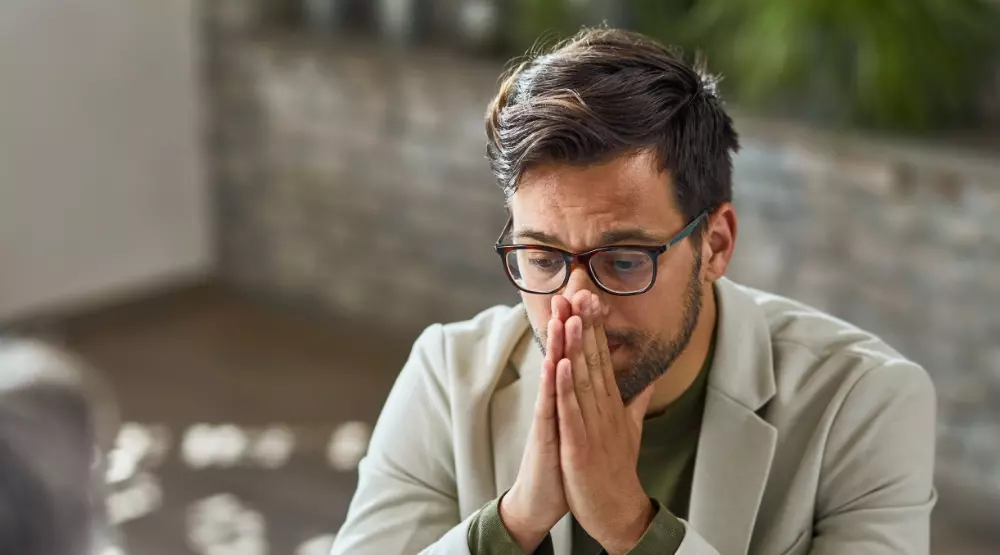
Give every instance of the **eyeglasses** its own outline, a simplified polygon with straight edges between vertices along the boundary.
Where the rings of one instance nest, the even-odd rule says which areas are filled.
[[[707,216],[707,211],[700,214],[664,245],[650,246],[621,245],[602,247],[581,253],[573,253],[550,246],[517,244],[505,245],[500,243],[512,228],[512,218],[508,220],[494,247],[503,262],[506,273],[513,284],[522,291],[532,294],[552,294],[565,287],[569,280],[573,263],[586,267],[589,276],[599,288],[610,294],[622,296],[636,295],[647,292],[655,282],[659,257],[670,247],[688,237]]]

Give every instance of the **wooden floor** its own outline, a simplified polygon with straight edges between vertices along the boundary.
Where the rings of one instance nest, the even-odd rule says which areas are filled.
[[[118,397],[124,421],[169,428],[169,450],[163,462],[149,468],[144,480],[153,479],[164,495],[158,510],[125,523],[129,553],[140,555],[172,555],[203,552],[189,543],[188,514],[200,501],[228,494],[236,497],[247,512],[260,515],[265,522],[264,539],[271,554],[292,554],[310,539],[337,531],[356,483],[354,468],[337,469],[328,462],[327,447],[333,433],[345,422],[373,423],[416,334],[401,332],[387,333],[372,326],[352,324],[276,310],[232,292],[205,286],[76,319],[60,330],[67,344],[107,374]],[[265,469],[250,461],[199,469],[191,468],[185,457],[185,432],[200,424],[220,425],[234,423],[249,436],[275,424],[291,430],[297,441],[291,458],[277,469]],[[257,549],[248,547],[236,551],[252,555]],[[223,520],[237,518],[231,514],[216,517]]]
[[[343,322],[274,308],[223,288],[207,285],[73,319],[58,330],[66,342],[107,374],[119,399],[124,420],[138,425],[137,430],[160,430],[161,457],[150,456],[116,488],[124,505],[120,515],[131,555],[173,555],[206,552],[202,546],[211,541],[231,543],[238,554],[321,555],[341,523],[357,479],[351,463],[358,446],[334,456],[340,463],[330,464],[330,438],[337,433],[355,437],[373,423],[418,330],[388,331],[374,325]],[[980,555],[1000,553],[1000,546],[956,527],[945,513],[935,517],[934,555]],[[242,433],[240,441],[218,439],[217,443],[230,445],[228,458],[218,455],[215,468],[197,460],[192,426],[232,424]],[[252,456],[265,428],[279,426],[297,440],[291,455],[268,467]],[[136,491],[144,492],[145,505],[136,500]]]

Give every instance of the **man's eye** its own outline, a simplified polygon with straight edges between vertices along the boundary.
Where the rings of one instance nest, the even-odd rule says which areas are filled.
[[[536,267],[543,269],[547,269],[553,267],[557,261],[549,258],[530,258],[530,263]]]
[[[632,272],[644,270],[649,262],[649,257],[640,255],[631,254],[627,255],[614,257],[610,262],[613,270],[617,272]]]
[[[533,269],[550,272],[560,270],[564,265],[564,260],[559,256],[548,253],[536,253],[528,256],[528,262]]]

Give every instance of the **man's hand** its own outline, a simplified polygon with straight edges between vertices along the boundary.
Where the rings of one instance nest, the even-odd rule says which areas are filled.
[[[558,361],[564,357],[565,335],[564,323],[570,315],[571,307],[566,299],[558,295],[552,297],[552,318],[548,324],[547,331],[546,357],[541,368],[541,381],[531,430],[515,484],[503,498],[499,507],[501,519],[511,536],[527,554],[533,552],[553,527],[569,511],[563,486],[563,478],[560,466],[560,446],[556,402],[556,368]]]
[[[603,311],[597,295],[581,290],[572,299],[573,314],[565,323],[565,355],[557,364],[556,388],[560,445],[559,451],[567,500],[572,513],[582,527],[612,555],[625,553],[637,544],[654,517],[653,506],[640,484],[636,468],[643,418],[652,393],[652,386],[637,396],[628,407],[624,406],[615,378],[603,323]]]

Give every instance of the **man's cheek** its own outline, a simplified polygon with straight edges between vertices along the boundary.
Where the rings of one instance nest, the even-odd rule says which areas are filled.
[[[546,296],[532,295],[523,294],[522,297],[524,304],[528,313],[530,322],[538,329],[545,330],[548,322],[551,318],[551,304],[550,297]]]

